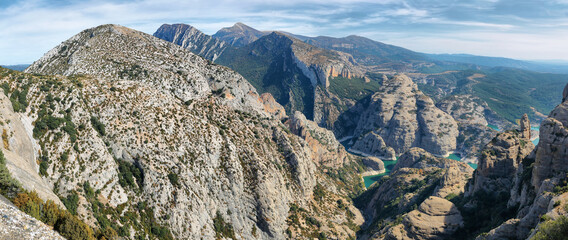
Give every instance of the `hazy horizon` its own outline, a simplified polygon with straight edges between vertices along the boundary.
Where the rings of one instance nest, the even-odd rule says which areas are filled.
[[[163,23],[183,23],[191,25],[210,35],[223,27],[230,27],[236,22],[242,22],[259,30],[279,30],[301,35],[341,37],[352,35],[358,35],[377,41],[402,47],[418,52],[440,54],[469,54],[482,56],[501,57],[523,60],[538,60],[568,62],[568,50],[564,42],[568,37],[568,0],[542,1],[476,0],[465,3],[453,0],[439,0],[426,2],[399,0],[372,1],[368,0],[328,1],[319,0],[301,1],[242,1],[192,2],[173,0],[162,1],[154,0],[108,0],[98,1],[58,0],[54,1],[40,0],[9,0],[0,2],[0,53],[0,65],[29,64],[60,43],[85,29],[108,23],[118,24],[151,34]]]

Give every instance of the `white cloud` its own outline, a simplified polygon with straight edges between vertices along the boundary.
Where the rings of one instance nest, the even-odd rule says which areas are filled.
[[[568,38],[566,33],[560,30],[568,26],[566,15],[535,21],[529,16],[496,12],[495,7],[501,1],[493,0],[476,0],[465,2],[450,0],[417,1],[397,0],[286,0],[223,0],[219,1],[181,0],[101,0],[73,1],[69,4],[54,6],[47,0],[23,0],[0,10],[0,64],[30,63],[61,42],[84,29],[107,23],[114,23],[137,29],[151,34],[163,23],[188,23],[210,35],[222,27],[230,26],[239,21],[261,30],[282,30],[297,34],[313,36],[322,35],[341,36],[360,34],[380,41],[385,40],[419,51],[442,52],[446,47],[448,52],[458,52],[511,57],[568,59],[563,40]],[[554,0],[551,11],[567,13],[566,0]],[[537,49],[539,41],[544,43]],[[504,46],[496,49],[490,46]]]

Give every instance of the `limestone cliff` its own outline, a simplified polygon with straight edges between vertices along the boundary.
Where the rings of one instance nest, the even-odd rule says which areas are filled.
[[[481,226],[491,226],[493,229],[486,233],[478,236],[477,239],[526,239],[536,234],[541,227],[540,223],[547,223],[568,214],[563,208],[566,201],[567,180],[566,175],[568,170],[565,166],[566,153],[565,149],[568,133],[563,126],[568,118],[568,111],[566,111],[566,100],[559,104],[541,124],[540,141],[536,148],[530,141],[530,123],[526,114],[522,117],[519,130],[508,131],[500,134],[483,150],[478,167],[465,195],[461,209],[471,215],[465,222],[464,233]],[[567,95],[565,90],[564,99]]]
[[[366,223],[360,236],[363,239],[420,239],[441,238],[450,239],[452,234],[461,226],[461,217],[459,212],[451,202],[441,199],[451,194],[458,195],[464,191],[464,187],[474,170],[466,164],[452,160],[435,157],[421,148],[412,148],[400,157],[390,176],[384,177],[376,184],[371,186],[369,190],[356,199],[356,202],[363,211],[366,219]],[[430,211],[434,205],[436,209],[447,209],[436,213]]]
[[[466,196],[472,195],[476,192],[481,190],[496,195],[501,191],[509,192],[513,186],[517,172],[522,160],[530,154],[534,147],[534,145],[529,138],[525,137],[517,131],[508,131],[498,135],[482,150],[477,169],[476,174],[471,185],[471,189],[466,194]],[[521,129],[522,133],[527,129]],[[530,132],[530,124],[528,129]]]
[[[339,187],[333,176],[318,172],[315,160],[319,154],[313,151],[309,142],[291,132],[281,122],[280,107],[267,96],[261,98],[256,91],[244,78],[224,67],[213,64],[181,47],[131,29],[114,25],[103,25],[80,33],[53,49],[26,70],[33,74],[23,74],[2,69],[2,83],[7,84],[10,94],[19,89],[28,89],[24,97],[30,105],[21,112],[34,123],[33,136],[40,144],[38,163],[45,166],[44,180],[55,186],[52,190],[63,197],[78,193],[80,218],[97,228],[107,219],[132,237],[150,238],[169,230],[175,238],[186,239],[200,238],[281,239],[291,234],[298,237],[321,233],[334,238],[347,238],[356,234],[348,225],[359,221],[360,215],[345,196],[345,188]],[[303,222],[316,220],[322,224],[297,225],[290,218]],[[85,183],[93,188],[95,198],[86,195]],[[117,207],[131,216],[127,219],[120,216]],[[150,220],[161,225],[142,225]],[[101,215],[101,208],[112,214]],[[149,228],[165,229],[156,233]],[[54,73],[63,76],[47,76]]]
[[[381,137],[383,141],[373,141],[380,145],[383,142],[390,147],[399,155],[413,147],[420,147],[437,155],[445,155],[456,149],[456,138],[458,134],[458,126],[455,120],[448,114],[442,111],[435,106],[432,100],[421,92],[408,76],[398,75],[394,77],[385,79],[380,89],[369,98],[342,114],[334,131],[339,138],[352,137],[355,147],[358,141],[368,141],[366,135],[373,131],[376,137]],[[365,149],[355,148],[360,151]],[[381,145],[376,147],[380,149]],[[363,152],[369,154],[370,152]]]
[[[181,46],[209,60],[214,61],[218,58],[229,45],[230,44],[212,37],[205,34],[190,25],[182,24],[164,24],[152,35],[154,36]]]
[[[352,161],[350,154],[347,153],[344,148],[335,138],[334,134],[329,130],[321,128],[314,122],[306,119],[304,115],[297,111],[288,120],[287,124],[292,132],[304,139],[312,150],[313,154],[313,160],[316,164],[334,168],[338,168]]]

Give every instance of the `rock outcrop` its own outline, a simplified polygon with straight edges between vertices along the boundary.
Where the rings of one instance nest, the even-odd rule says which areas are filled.
[[[508,131],[497,136],[487,148],[480,160],[480,164],[467,195],[471,196],[473,202],[488,201],[472,195],[471,191],[477,189],[490,194],[499,194],[495,203],[488,203],[498,208],[506,208],[514,214],[511,219],[505,219],[501,225],[493,229],[483,236],[479,236],[478,239],[526,239],[534,235],[539,229],[539,223],[548,222],[547,218],[555,219],[567,215],[566,209],[560,211],[568,195],[564,192],[567,187],[566,174],[568,170],[566,166],[567,155],[566,151],[568,132],[564,126],[568,121],[568,105],[566,99],[568,94],[565,89],[562,103],[555,108],[541,124],[540,131],[540,143],[535,147],[530,141],[530,122],[525,114],[520,121],[521,131]],[[475,207],[474,203],[468,207]],[[503,199],[503,195],[509,198]],[[528,151],[534,148],[532,152]]]
[[[442,198],[431,196],[421,203],[417,210],[413,210],[406,215],[402,223],[389,229],[385,238],[384,239],[400,240],[401,239],[450,239],[453,233],[463,226],[463,219],[457,207],[451,202]]]
[[[363,238],[380,239],[427,239],[431,237],[445,238],[449,239],[451,235],[462,223],[458,210],[449,201],[442,199],[450,194],[458,195],[462,193],[467,182],[474,170],[466,164],[458,161],[435,157],[422,149],[414,148],[402,155],[388,177],[383,177],[376,185],[372,185],[368,191],[355,200],[360,202],[367,223],[363,227]],[[403,219],[403,223],[399,225],[388,224],[396,219]],[[430,211],[431,209],[446,209],[442,211]],[[444,221],[442,214],[448,218]],[[415,210],[418,205],[420,209]]]
[[[374,171],[379,172],[384,172],[385,170],[384,162],[381,160],[375,157],[366,157],[362,158],[362,163],[366,166],[370,168]]]
[[[361,137],[361,139],[357,140],[350,149],[350,151],[360,153],[366,155],[375,156],[385,160],[396,160],[396,154],[393,148],[386,145],[386,144],[381,136],[374,132],[371,132]]]
[[[443,111],[451,115],[456,121],[460,123],[471,124],[478,124],[484,126],[489,125],[486,116],[486,112],[491,111],[486,102],[485,102],[477,97],[470,95],[453,95],[444,99],[436,104],[437,107]]]
[[[408,76],[398,75],[384,81],[380,89],[365,101],[359,103],[340,117],[335,133],[340,138],[350,136],[356,141],[365,140],[364,136],[370,132],[374,132],[383,139],[387,146],[393,148],[398,156],[413,147],[420,147],[437,155],[445,155],[456,148],[456,138],[458,134],[458,125],[452,117],[435,106],[432,100],[421,92]],[[382,141],[374,141],[380,144]]]
[[[0,224],[0,239],[4,240],[17,239],[26,239],[49,240],[65,240],[60,235],[45,224],[21,211],[14,206],[6,199],[0,196],[0,215],[1,219]]]
[[[514,185],[515,179],[522,160],[530,154],[534,148],[534,144],[530,140],[530,138],[523,137],[522,133],[527,129],[522,128],[520,133],[517,131],[509,131],[498,134],[482,151],[479,160],[478,167],[471,186],[466,196],[470,196],[474,194],[478,191],[482,191],[496,195],[501,191],[509,192]],[[528,128],[530,132],[530,124]]]
[[[174,43],[183,47],[198,55],[199,55],[209,60],[214,61],[218,58],[229,45],[228,43],[212,37],[187,24],[164,24],[152,35],[158,38]]]
[[[565,89],[563,97],[564,101],[555,108],[545,120],[541,123],[539,137],[539,143],[535,153],[535,160],[532,178],[532,183],[535,188],[539,187],[546,178],[553,178],[564,177],[568,169],[568,99],[568,94]]]
[[[521,138],[526,139],[531,139],[531,127],[529,119],[527,114],[524,114],[520,120],[520,128]]]
[[[345,164],[351,162],[351,158],[344,148],[336,139],[333,133],[329,130],[321,128],[314,122],[306,119],[306,117],[300,112],[296,111],[289,119],[287,123],[291,132],[303,138],[308,144],[312,151],[313,161],[319,165],[334,168],[340,168]]]
[[[2,80],[11,90],[28,88],[27,100],[30,106],[21,113],[35,122],[34,137],[43,144],[39,154],[48,156],[45,180],[56,186],[56,194],[67,196],[75,192],[80,195],[78,213],[94,227],[100,226],[93,206],[102,206],[111,212],[108,218],[120,225],[130,226],[151,216],[151,221],[170,231],[174,237],[183,239],[223,237],[249,239],[284,239],[289,229],[301,238],[307,232],[297,231],[287,221],[293,205],[302,209],[301,219],[312,217],[321,222],[321,226],[310,226],[311,231],[318,231],[337,238],[345,238],[356,233],[346,226],[361,216],[346,199],[340,210],[337,202],[344,194],[335,179],[317,170],[317,164],[349,159],[334,156],[332,160],[325,161],[326,148],[322,146],[322,152],[315,152],[309,142],[291,132],[281,121],[280,107],[267,96],[263,99],[243,77],[224,67],[213,64],[181,47],[140,32],[116,25],[103,25],[80,33],[53,49],[26,70],[37,75],[3,71]],[[308,123],[318,137],[329,137],[335,154],[342,154],[331,132],[326,133]],[[86,181],[98,195],[96,199],[106,204],[99,205],[82,190]],[[121,209],[134,213],[128,220],[111,214],[119,204]],[[213,226],[220,221],[234,233],[221,232]],[[136,234],[157,234],[143,227],[129,230]],[[64,76],[44,76],[48,74],[56,74]]]
[[[415,168],[420,169],[433,168],[448,169],[453,166],[458,167],[461,172],[472,174],[474,170],[466,164],[461,162],[449,159],[437,157],[434,156],[430,153],[420,148],[412,148],[400,156],[396,164],[392,170],[393,171],[404,168]]]
[[[270,32],[263,32],[259,31],[240,22],[239,22],[230,27],[223,28],[213,35],[214,39],[215,38],[228,43],[236,47],[241,47],[249,44],[255,41],[261,37],[269,33]]]

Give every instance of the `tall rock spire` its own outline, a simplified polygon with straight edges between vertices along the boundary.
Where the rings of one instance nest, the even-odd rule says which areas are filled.
[[[521,133],[521,137],[526,139],[530,139],[531,137],[531,130],[530,121],[527,114],[525,113],[522,117],[520,121]]]

